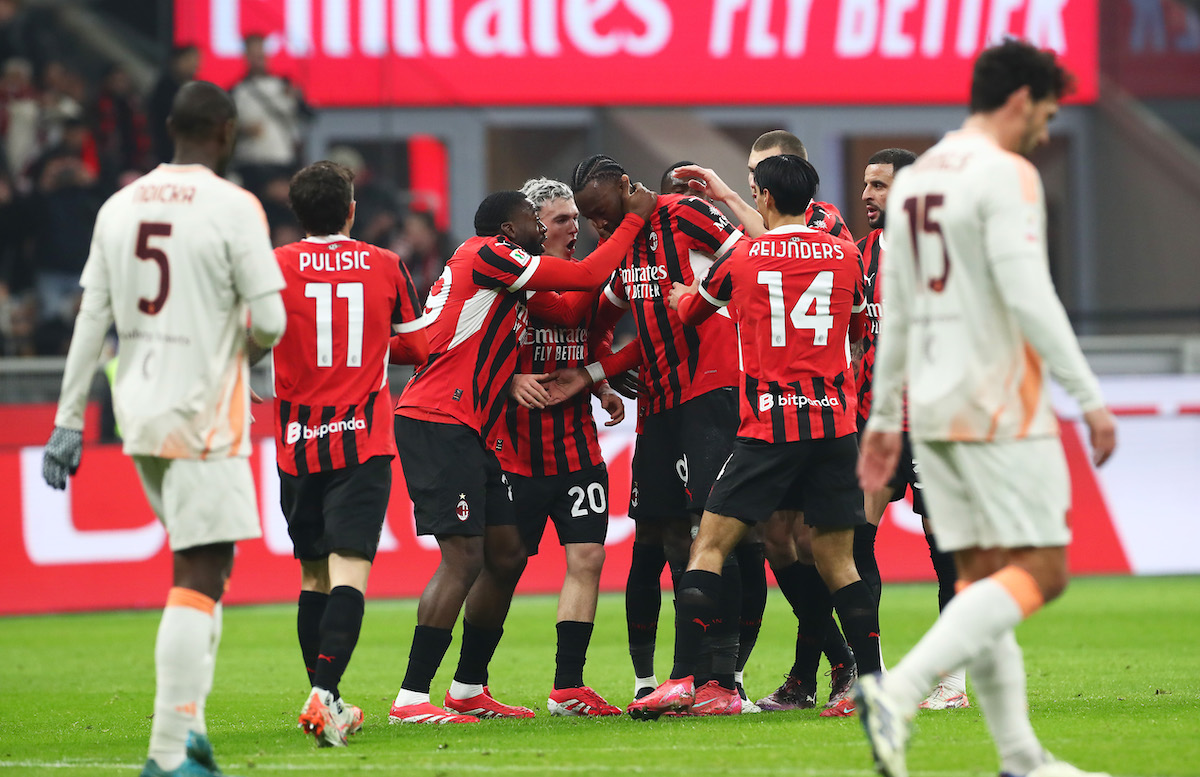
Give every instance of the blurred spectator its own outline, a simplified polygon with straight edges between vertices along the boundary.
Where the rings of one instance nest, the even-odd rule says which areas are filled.
[[[200,63],[200,50],[194,44],[174,47],[167,64],[149,95],[147,106],[147,119],[153,143],[154,162],[170,162],[173,156],[173,145],[166,128],[166,122],[176,93],[183,84],[194,79]]]
[[[95,177],[78,156],[64,148],[60,151],[47,157],[41,166],[35,192],[30,201],[29,216],[32,221],[34,241],[33,258],[33,277],[37,295],[39,319],[38,350],[44,353],[65,353],[80,293],[79,278],[89,250],[92,227],[101,202],[94,188]]]
[[[30,61],[33,52],[30,51],[30,36],[26,17],[20,3],[16,0],[0,0],[0,62],[5,62],[14,57],[20,57]]]
[[[24,207],[9,177],[0,174],[0,235],[4,236],[0,244],[0,355],[7,356],[32,354],[33,301],[28,289],[30,282],[26,257],[29,229]]]
[[[280,173],[290,176],[298,164],[303,122],[310,112],[299,90],[284,78],[268,72],[263,36],[251,35],[245,39],[246,76],[231,90],[238,112],[239,141],[235,150],[234,161],[241,173],[245,187],[259,195],[267,181]]]
[[[260,199],[268,222],[269,230],[273,246],[277,247],[304,239],[305,234],[289,205],[290,178],[283,175],[274,175],[264,183]]]
[[[41,134],[43,147],[55,147],[62,141],[65,123],[79,121],[84,117],[84,105],[86,101],[86,87],[80,77],[60,61],[54,60],[47,64],[41,79],[42,86],[40,99],[41,107]]]
[[[112,65],[107,72],[98,92],[95,107],[95,142],[99,154],[101,174],[107,189],[114,189],[120,175],[128,171],[146,172],[150,167],[151,141],[147,128],[147,117],[128,72],[119,65]]]
[[[95,140],[87,126],[80,117],[67,117],[60,122],[59,137],[58,141],[47,147],[29,167],[28,173],[35,186],[40,188],[43,177],[43,170],[49,161],[64,157],[72,158],[80,164],[89,186],[95,183],[100,173],[100,162]]]
[[[425,299],[430,288],[442,272],[446,259],[446,236],[437,230],[433,214],[426,211],[412,211],[404,217],[400,234],[392,247],[405,262],[421,299]]]
[[[328,159],[348,168],[353,174],[354,196],[356,203],[356,217],[351,237],[378,245],[388,246],[398,237],[400,228],[400,215],[402,211],[396,193],[382,182],[369,170],[361,153],[351,146],[340,145],[329,149]]]
[[[39,151],[39,105],[36,91],[33,84],[33,69],[29,61],[19,58],[11,58],[4,62],[0,82],[0,135],[4,140],[4,162],[7,170],[15,177],[22,175]]]

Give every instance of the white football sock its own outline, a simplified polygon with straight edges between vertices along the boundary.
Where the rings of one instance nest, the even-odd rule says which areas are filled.
[[[208,678],[205,667],[211,645],[213,600],[191,589],[173,588],[170,592],[157,635],[155,651],[156,677],[156,695],[148,755],[166,772],[177,768],[184,762],[187,734],[196,728],[198,716]]]
[[[466,700],[483,693],[484,687],[482,684],[472,684],[462,683],[453,679],[449,691],[449,695],[456,700]]]
[[[401,688],[395,700],[395,706],[406,706],[430,703],[430,697],[428,692],[418,692]]]
[[[644,688],[656,689],[659,684],[655,674],[648,677],[635,677],[635,684],[634,693],[636,693]]]
[[[943,674],[968,664],[985,649],[993,645],[1002,634],[1010,631],[1025,618],[1022,608],[1007,589],[993,578],[986,578],[967,587],[950,601],[936,622],[911,651],[887,675],[883,682],[884,691],[895,701],[906,716],[915,713],[919,704],[941,679]]]
[[[992,649],[980,654],[970,665],[974,683],[976,699],[981,708],[1001,760],[1001,771],[1023,776],[1045,761],[1044,751],[1033,730],[1028,715],[1025,672],[1022,652],[1011,629],[1010,630],[996,640]]]
[[[954,693],[959,694],[965,694],[966,690],[966,670],[961,668],[949,673],[941,680],[941,684]]]
[[[205,664],[205,682],[200,699],[197,704],[197,711],[196,722],[193,730],[200,735],[207,735],[205,710],[207,698],[213,689],[217,653],[221,639],[223,620],[223,605],[218,601],[213,610],[213,622],[209,649]]]

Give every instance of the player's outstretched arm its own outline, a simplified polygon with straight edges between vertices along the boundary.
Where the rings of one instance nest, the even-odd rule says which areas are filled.
[[[674,175],[681,177],[698,179],[704,183],[702,188],[696,187],[694,180],[689,182],[690,187],[697,189],[697,194],[706,194],[713,199],[725,204],[742,223],[744,233],[752,238],[761,236],[766,230],[762,218],[753,205],[746,202],[712,170],[698,165],[687,165],[676,168]]]
[[[596,295],[595,291],[579,291],[562,294],[554,292],[540,292],[530,297],[527,304],[530,314],[549,323],[560,326],[573,327],[580,324],[591,307]]]
[[[69,475],[74,475],[81,463],[82,449],[82,433],[88,393],[106,334],[113,321],[110,297],[107,288],[101,285],[88,286],[84,290],[67,357],[54,428],[45,449],[43,461],[43,475],[46,482],[55,489],[64,489]]]
[[[271,291],[248,300],[250,311],[250,335],[253,341],[262,348],[269,349],[278,343],[282,337],[286,328],[287,316],[281,294],[277,291]]]
[[[669,305],[679,313],[680,320],[685,324],[692,326],[698,326],[721,308],[699,293],[697,289],[675,282],[669,296]]]

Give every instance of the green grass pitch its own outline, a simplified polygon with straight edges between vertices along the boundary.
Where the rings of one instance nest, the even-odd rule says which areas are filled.
[[[341,690],[347,699],[364,707],[367,724],[348,748],[319,750],[296,729],[296,716],[307,693],[294,630],[294,608],[287,606],[241,607],[227,610],[216,682],[208,707],[210,734],[223,769],[230,775],[287,774],[503,775],[688,774],[861,776],[873,774],[870,756],[856,719],[821,719],[812,711],[712,719],[674,719],[648,723],[627,719],[552,719],[544,712],[554,665],[554,598],[526,597],[515,601],[490,677],[497,698],[538,708],[534,721],[487,721],[471,726],[388,726],[387,712],[401,681],[415,617],[415,601],[369,601],[361,640]],[[1129,777],[1200,776],[1200,577],[1184,578],[1076,580],[1065,596],[1021,627],[1034,726],[1054,754],[1088,769]],[[64,776],[134,774],[144,761],[153,696],[153,648],[158,612],[126,612],[67,616],[7,618],[0,626],[1,683],[7,703],[0,705],[0,774]],[[995,776],[996,758],[979,711],[972,709],[919,714],[908,760],[913,777]],[[628,704],[633,683],[624,637],[623,598],[602,596],[585,679],[613,703]],[[935,590],[931,585],[892,585],[885,588],[882,611],[885,658],[895,664],[936,616]],[[771,692],[789,666],[795,622],[777,591],[772,591],[761,637],[745,677],[754,697]],[[457,655],[457,635],[432,689],[435,703],[449,685]],[[658,677],[667,677],[671,650],[669,616],[660,627]]]

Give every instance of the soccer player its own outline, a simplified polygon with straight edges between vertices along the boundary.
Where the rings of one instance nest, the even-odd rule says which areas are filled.
[[[192,81],[182,87],[173,102],[168,127],[175,146],[174,158],[113,195],[97,215],[91,250],[81,277],[84,293],[68,356],[54,430],[44,452],[44,477],[53,488],[62,489],[81,461],[84,411],[92,375],[107,329],[115,322],[122,353],[112,390],[116,418],[151,506],[167,531],[175,565],[155,646],[156,690],[149,750],[142,777],[219,775],[207,736],[204,714],[221,633],[221,599],[232,568],[235,541],[262,536],[250,465],[250,405],[246,323],[248,308],[252,343],[266,349],[283,335],[286,319],[279,292],[285,284],[273,256],[262,207],[254,196],[220,177],[230,157],[236,135],[236,109],[228,94],[212,83]]]
[[[844,716],[853,708],[849,693],[857,674],[855,660],[832,614],[833,601],[813,562],[808,528],[797,509],[778,510],[766,523],[752,527],[749,538],[757,541],[738,545],[739,567],[743,574],[743,617],[737,669],[741,670],[748,663],[766,603],[766,585],[762,555],[766,558],[799,623],[809,624],[808,630],[797,630],[794,665],[778,688],[755,705],[766,712],[816,707],[816,676],[822,652],[830,664],[831,692],[821,716],[831,717]],[[741,220],[750,236],[760,236],[765,228],[761,215],[710,169],[697,166],[683,166],[674,171],[676,176],[689,178],[702,192],[727,205]],[[748,181],[753,201],[759,194],[754,175],[757,165],[764,159],[788,153],[807,160],[807,151],[801,139],[787,130],[773,130],[759,136],[752,145],[747,158]],[[805,210],[806,225],[846,239],[854,240],[839,211],[831,203],[812,201]],[[856,566],[867,581],[879,580],[873,549],[867,558],[856,558]],[[871,548],[860,541],[855,543],[858,549]],[[869,527],[865,524],[856,531],[856,536]],[[751,614],[758,613],[757,623]]]
[[[558,602],[556,669],[547,709],[555,716],[619,715],[623,712],[583,683],[583,670],[593,630],[608,521],[608,474],[602,458],[589,395],[578,395],[569,402],[546,407],[537,377],[561,367],[583,366],[591,360],[596,333],[591,328],[598,293],[586,293],[581,320],[562,327],[532,313],[520,342],[512,393],[517,400],[507,404],[504,421],[493,432],[491,444],[512,487],[514,509],[527,555],[536,555],[549,517],[553,521],[566,558],[566,572]],[[573,260],[579,216],[569,185],[542,177],[527,181],[521,190],[532,203],[546,228],[545,253]],[[602,405],[611,416],[606,425],[613,426],[624,418],[624,402],[606,383],[596,385]]]
[[[698,328],[684,325],[666,303],[672,282],[693,283],[713,261],[743,237],[715,207],[696,197],[659,194],[647,231],[640,235],[603,294],[608,311],[632,309],[638,339],[617,353],[581,369],[559,371],[554,389],[569,397],[604,378],[638,365],[646,391],[638,394],[638,436],[634,454],[629,514],[636,522],[634,546],[626,592],[627,626],[635,679],[635,701],[658,686],[653,666],[656,629],[661,600],[659,579],[665,559],[671,564],[673,579],[683,572],[691,539],[692,515],[701,513],[715,476],[731,445],[737,425],[735,388],[738,378],[735,327],[729,317],[718,317]],[[621,197],[622,167],[608,156],[594,155],[576,166],[571,186],[582,214],[603,230],[610,231],[625,212]],[[712,633],[714,675],[734,677],[741,590],[731,585],[721,624]]]
[[[503,413],[527,316],[526,295],[533,290],[598,289],[614,271],[648,218],[655,197],[640,185],[632,188],[625,177],[617,197],[627,213],[604,245],[580,262],[541,255],[545,230],[528,199],[518,191],[500,191],[485,198],[475,213],[475,236],[458,247],[427,298],[424,315],[432,353],[405,387],[396,408],[396,440],[415,515],[417,533],[435,536],[443,558],[421,597],[406,675],[388,719],[395,723],[460,723],[477,721],[479,717],[530,717],[533,710],[499,703],[487,688],[487,667],[499,642],[508,605],[526,558],[516,523],[509,487],[493,451],[484,442]],[[460,661],[442,710],[429,702],[429,686],[451,640],[451,630],[466,603]]]
[[[1050,756],[1037,739],[1028,718],[1023,657],[1014,635],[1015,626],[1061,594],[1067,583],[1069,476],[1047,387],[1050,371],[1083,409],[1097,466],[1107,460],[1116,446],[1115,424],[1055,293],[1047,264],[1044,197],[1037,169],[1023,157],[1047,140],[1047,127],[1072,79],[1051,53],[1011,39],[982,53],[973,66],[969,118],[901,174],[889,195],[892,214],[885,234],[890,255],[883,269],[887,309],[875,363],[873,403],[858,467],[860,482],[867,492],[882,490],[893,476],[902,448],[903,390],[906,386],[909,426],[934,532],[941,548],[955,553],[960,589],[925,636],[886,677],[862,677],[858,687],[859,711],[879,769],[889,777],[905,777],[910,721],[922,700],[943,674],[965,666],[972,673],[976,697],[998,749],[1002,775],[1013,777],[1076,777],[1085,773]]]
[[[288,315],[287,333],[273,351],[277,461],[281,485],[281,505],[302,571],[296,628],[311,690],[300,714],[300,726],[323,746],[345,746],[347,736],[362,729],[363,710],[342,700],[338,684],[349,663],[361,629],[366,586],[384,522],[392,481],[391,463],[396,454],[387,371],[392,333],[413,351],[410,361],[422,363],[429,354],[415,287],[402,261],[392,252],[348,238],[355,216],[353,174],[341,165],[322,160],[299,171],[290,182],[289,202],[307,237],[274,252],[287,284],[283,295]]]
[[[688,711],[701,704],[739,704],[736,692],[702,700],[695,691],[693,678],[698,645],[713,621],[725,582],[720,563],[754,523],[766,521],[781,505],[804,501],[804,519],[813,529],[812,548],[817,565],[862,665],[878,670],[878,608],[870,587],[859,578],[852,555],[854,527],[864,522],[863,499],[853,476],[857,447],[855,387],[850,356],[852,317],[861,321],[863,281],[854,243],[808,227],[805,212],[819,181],[812,164],[794,154],[765,158],[756,168],[756,204],[769,231],[741,244],[711,267],[697,291],[677,282],[670,297],[682,320],[695,325],[731,303],[737,307],[744,371],[737,442],[715,481],[678,593],[676,623],[676,661],[670,678],[632,710],[635,717],[654,718],[666,712]]]
[[[867,326],[857,357],[859,397],[858,424],[860,431],[865,429],[871,406],[871,391],[876,339],[879,332],[882,310],[880,274],[885,255],[884,231],[888,195],[897,172],[915,161],[916,155],[906,149],[890,148],[876,152],[869,158],[864,173],[864,188],[861,196],[872,231],[857,244],[863,261],[867,306]],[[903,499],[907,488],[912,488],[914,512],[922,517],[926,538],[938,583],[939,611],[953,596],[957,578],[952,554],[940,550],[929,526],[906,423],[902,443],[902,453],[896,474],[883,490],[865,493],[866,525],[857,530],[855,556],[862,572],[862,559],[870,559],[874,573],[873,580],[864,576],[874,587],[877,598],[880,594],[878,568],[873,562],[876,531],[889,502]],[[920,707],[924,709],[947,709],[969,707],[969,700],[965,692],[965,673],[960,669],[946,675]]]

